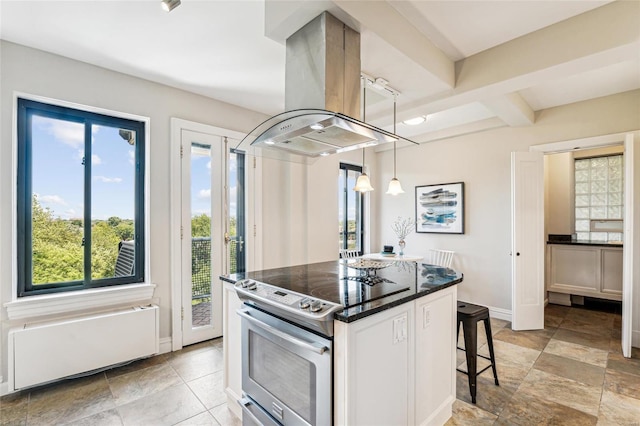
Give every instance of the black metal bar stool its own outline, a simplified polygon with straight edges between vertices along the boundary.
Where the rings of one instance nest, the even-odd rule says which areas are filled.
[[[490,367],[492,368],[495,381],[495,385],[499,386],[496,369],[494,352],[489,313],[488,307],[457,301],[457,340],[460,332],[460,326],[462,323],[465,344],[465,348],[456,347],[466,352],[467,372],[457,368],[456,370],[468,375],[468,379],[472,401],[475,405],[476,401],[476,388],[477,376],[486,370]],[[490,355],[490,358],[477,353],[477,323],[482,320],[484,323]],[[477,355],[492,362],[491,364],[477,372]]]

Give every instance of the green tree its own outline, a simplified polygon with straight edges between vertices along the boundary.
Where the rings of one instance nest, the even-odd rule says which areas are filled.
[[[35,194],[32,201],[32,220],[33,284],[39,284],[80,280],[83,276],[83,265],[82,228],[69,221],[54,217],[50,209],[42,207]]]
[[[211,237],[211,219],[208,215],[204,214],[205,213],[192,217],[191,224],[191,237]]]

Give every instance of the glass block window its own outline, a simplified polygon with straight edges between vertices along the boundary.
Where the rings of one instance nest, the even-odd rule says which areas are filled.
[[[612,241],[622,241],[622,233],[614,232],[590,232],[590,219],[623,219],[624,192],[624,185],[623,154],[609,156],[579,159],[575,159],[575,232],[578,240]]]

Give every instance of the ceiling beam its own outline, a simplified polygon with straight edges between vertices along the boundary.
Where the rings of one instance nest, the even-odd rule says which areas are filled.
[[[449,87],[453,87],[455,83],[455,71],[454,62],[450,59],[424,35],[412,25],[394,8],[385,1],[370,1],[332,0],[335,4],[366,29],[375,33],[396,49],[401,52],[436,78],[441,81]]]
[[[523,100],[516,99],[513,94],[530,87],[637,58],[640,53],[640,33],[638,22],[640,15],[640,1],[616,1],[609,4],[538,30],[456,62],[456,87],[436,95],[406,103],[398,111],[398,119],[402,120],[416,116],[442,111],[470,103],[504,98],[493,105],[508,123],[513,120],[516,125],[524,125],[532,116]],[[413,53],[412,59],[417,62],[418,53]]]
[[[526,101],[517,93],[511,93],[503,96],[481,102],[498,117],[502,119],[505,123],[512,127],[523,126],[528,126],[534,124],[535,120],[535,113]]]

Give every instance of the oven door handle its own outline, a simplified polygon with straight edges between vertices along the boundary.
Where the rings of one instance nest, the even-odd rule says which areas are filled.
[[[272,334],[281,338],[286,341],[295,345],[322,355],[330,349],[323,345],[313,345],[281,331],[276,328],[261,321],[251,316],[248,310],[238,310],[237,312],[239,315],[258,327]]]

